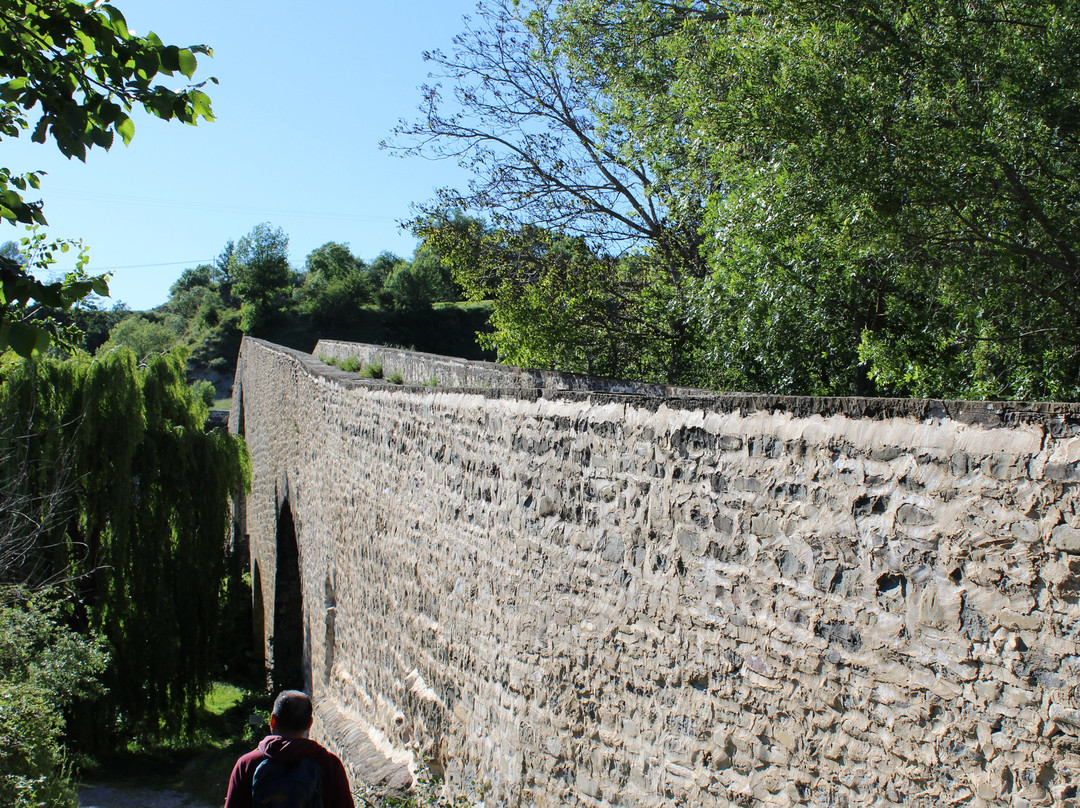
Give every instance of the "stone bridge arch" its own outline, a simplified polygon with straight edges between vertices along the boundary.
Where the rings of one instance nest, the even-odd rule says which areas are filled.
[[[269,672],[273,690],[293,689],[311,692],[310,676],[305,673],[310,670],[309,648],[305,640],[305,621],[303,591],[301,579],[299,550],[295,520],[290,502],[285,498],[280,507],[276,530],[275,578],[269,663]]]

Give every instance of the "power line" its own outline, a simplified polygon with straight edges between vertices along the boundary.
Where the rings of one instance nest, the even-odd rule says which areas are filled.
[[[194,265],[207,264],[211,263],[214,259],[199,259],[188,261],[165,262],[161,263],[132,265],[111,267],[89,267],[92,271],[97,273],[131,269],[144,269],[162,267],[186,265]]]
[[[232,204],[199,200],[184,200],[121,194],[95,193],[58,189],[50,187],[47,196],[146,205],[182,209],[201,209],[240,213],[253,213],[265,217],[286,216],[348,221],[397,222],[396,218],[392,217],[350,213],[335,213],[323,211],[307,211],[283,209],[270,209],[259,206]]]

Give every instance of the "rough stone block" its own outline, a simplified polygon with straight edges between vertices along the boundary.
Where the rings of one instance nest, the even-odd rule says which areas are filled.
[[[1060,525],[1053,530],[1051,540],[1051,544],[1058,549],[1071,554],[1080,554],[1080,529],[1067,525]]]

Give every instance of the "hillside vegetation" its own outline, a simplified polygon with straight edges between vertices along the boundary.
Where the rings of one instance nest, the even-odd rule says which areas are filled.
[[[246,333],[310,353],[321,338],[404,346],[411,349],[469,358],[494,358],[494,353],[477,343],[477,333],[489,331],[490,302],[466,302],[451,273],[431,247],[422,244],[408,261],[385,251],[369,263],[353,255],[347,245],[330,242],[311,252],[300,270],[288,264],[288,238],[281,229],[263,223],[237,241],[227,243],[215,262],[185,270],[171,288],[169,301],[155,309],[138,313],[122,308],[83,307],[72,312],[73,321],[82,329],[85,350],[104,353],[120,345],[131,349],[140,360],[182,345],[189,351],[189,376],[213,383],[218,399],[229,397],[240,341]]]

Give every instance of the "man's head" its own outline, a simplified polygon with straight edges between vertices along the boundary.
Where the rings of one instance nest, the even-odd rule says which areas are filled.
[[[278,695],[274,704],[270,720],[271,731],[283,737],[303,737],[310,728],[312,721],[312,705],[309,697],[304,692],[293,690],[285,690]]]

